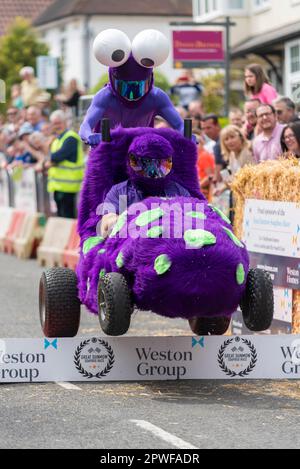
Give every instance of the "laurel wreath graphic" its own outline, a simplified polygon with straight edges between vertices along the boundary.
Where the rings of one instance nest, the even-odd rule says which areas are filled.
[[[94,374],[85,370],[82,366],[80,360],[81,350],[82,352],[83,348],[91,342],[91,339],[88,339],[80,343],[75,352],[74,356],[74,360],[75,366],[79,373],[83,375],[87,379],[96,378],[100,379],[106,376],[111,370],[113,366],[115,361],[115,357],[112,349],[110,345],[106,341],[99,339],[96,340],[105,347],[108,353],[108,363],[104,370],[94,375]]]
[[[251,353],[251,361],[248,367],[244,370],[238,373],[235,372],[229,369],[226,365],[224,359],[224,355],[226,348],[234,341],[234,337],[224,342],[224,344],[222,345],[218,354],[218,362],[220,367],[225,374],[230,377],[237,377],[235,376],[246,377],[252,372],[256,365],[257,361],[257,354],[256,350],[254,346],[249,340],[245,339],[241,339],[244,344],[248,346]]]

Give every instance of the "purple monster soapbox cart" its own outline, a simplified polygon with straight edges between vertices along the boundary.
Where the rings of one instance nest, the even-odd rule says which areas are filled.
[[[274,306],[272,282],[269,275],[261,269],[249,269],[249,258],[245,245],[235,236],[229,219],[219,210],[209,204],[200,191],[196,168],[197,150],[191,138],[191,120],[185,121],[185,136],[171,129],[134,128],[128,129],[118,128],[110,132],[108,120],[102,120],[102,142],[91,151],[80,199],[78,227],[81,240],[80,259],[77,272],[58,267],[47,270],[42,276],[40,284],[40,315],[43,332],[47,337],[71,337],[77,335],[80,318],[80,307],[83,303],[90,312],[98,315],[102,329],[108,335],[117,336],[127,333],[134,308],[172,318],[187,318],[193,332],[198,335],[222,335],[228,329],[232,315],[240,305],[246,326],[253,331],[267,330],[272,323]],[[118,218],[107,237],[101,237],[101,222],[104,215],[115,211]],[[114,202],[119,198],[120,203],[117,208]]]

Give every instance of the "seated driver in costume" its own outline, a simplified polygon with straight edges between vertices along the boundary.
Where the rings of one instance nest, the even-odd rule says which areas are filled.
[[[173,162],[172,159],[173,149],[169,141],[161,136],[155,134],[144,138],[140,137],[134,140],[129,149],[127,163],[127,167],[129,179],[126,181],[113,186],[106,196],[101,212],[103,215],[101,222],[101,236],[106,238],[115,224],[119,215],[134,203],[140,202],[146,198],[155,196],[162,197],[190,196],[190,192],[180,184],[169,179],[172,169]]]
[[[154,86],[153,68],[163,64],[169,55],[169,42],[163,34],[155,30],[145,30],[138,34],[131,43],[126,34],[116,29],[110,29],[102,32],[97,36],[94,42],[94,53],[96,58],[101,64],[109,67],[109,84],[100,90],[94,98],[80,129],[79,135],[85,143],[96,147],[101,141],[100,127],[102,118],[109,118],[112,129],[120,125],[125,128],[136,127],[154,127],[154,118],[159,115],[169,123],[172,128],[183,133],[184,127],[183,121],[173,105],[168,95],[162,90]]]

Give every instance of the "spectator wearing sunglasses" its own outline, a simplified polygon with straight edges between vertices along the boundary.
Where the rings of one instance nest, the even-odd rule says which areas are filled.
[[[296,108],[295,104],[290,98],[286,97],[282,97],[277,99],[273,102],[275,108],[279,124],[288,124],[292,122],[299,121],[299,117],[296,113]]]

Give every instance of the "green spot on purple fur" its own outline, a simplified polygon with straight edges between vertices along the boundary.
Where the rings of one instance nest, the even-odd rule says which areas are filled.
[[[104,279],[104,278],[106,274],[106,270],[104,269],[105,268],[101,269],[99,276],[100,279]]]
[[[125,211],[119,216],[117,221],[113,228],[113,229],[109,237],[114,237],[117,233],[121,231],[121,230],[125,225],[127,221],[127,211]]]
[[[100,249],[98,252],[98,254],[104,254],[106,251],[106,249]]]
[[[224,230],[232,241],[233,241],[235,245],[241,248],[244,248],[244,246],[241,241],[237,238],[233,232],[225,227],[223,227]]]
[[[209,203],[209,207],[215,212],[227,223],[231,225],[231,221],[229,219],[219,208],[215,207],[210,204]]]
[[[153,227],[147,231],[147,237],[150,238],[159,238],[163,233],[163,227],[157,226],[155,226]]]
[[[122,252],[120,252],[117,257],[116,260],[116,264],[118,268],[122,268],[124,265],[124,257]]]
[[[162,254],[155,259],[154,268],[156,272],[158,275],[162,275],[167,272],[170,268],[172,264],[172,263],[167,255],[163,254]]]
[[[239,264],[236,271],[236,278],[238,285],[242,285],[245,281],[245,272],[243,264]]]
[[[187,245],[193,248],[200,248],[206,245],[212,245],[216,244],[216,238],[211,232],[204,230],[200,229],[197,229],[193,230],[187,230],[184,234],[184,239]]]
[[[201,219],[201,220],[205,220],[207,218],[205,214],[200,212],[193,211],[188,213],[187,212],[187,216],[194,218]]]
[[[83,254],[85,255],[92,249],[96,246],[100,244],[104,241],[104,238],[100,237],[90,237],[84,242],[82,252],[83,250]]]
[[[143,227],[148,225],[155,221],[159,220],[164,214],[164,212],[159,206],[158,208],[144,212],[137,217],[135,221],[136,225],[140,227]]]

